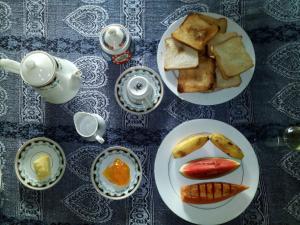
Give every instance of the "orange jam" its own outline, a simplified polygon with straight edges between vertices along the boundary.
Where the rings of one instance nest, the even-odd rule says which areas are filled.
[[[130,178],[130,169],[127,164],[120,159],[116,158],[113,163],[104,170],[103,175],[112,183],[119,186],[123,186],[128,185]]]

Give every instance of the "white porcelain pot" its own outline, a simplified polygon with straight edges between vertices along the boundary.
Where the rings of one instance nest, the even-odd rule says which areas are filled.
[[[22,59],[21,63],[8,59],[0,59],[0,67],[9,72],[12,72],[20,75],[24,81],[26,83],[31,86],[42,96],[45,101],[55,104],[59,104],[64,103],[72,99],[77,93],[80,88],[81,82],[81,73],[79,69],[71,62],[67,60],[54,57],[45,52],[41,51],[34,51],[29,53]]]

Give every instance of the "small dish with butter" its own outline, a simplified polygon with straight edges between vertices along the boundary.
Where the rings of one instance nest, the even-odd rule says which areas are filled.
[[[66,165],[66,159],[63,151],[61,147],[54,141],[50,139],[43,137],[38,137],[29,140],[22,145],[18,151],[15,160],[15,171],[18,178],[21,183],[27,187],[31,189],[38,190],[44,190],[49,188],[55,185],[62,177],[64,173]]]
[[[142,176],[142,167],[139,158],[131,150],[124,147],[118,146],[114,146],[106,149],[97,156],[92,165],[91,172],[91,178],[93,185],[98,192],[103,196],[110,199],[117,200],[126,198],[135,192],[139,186],[141,182]]]

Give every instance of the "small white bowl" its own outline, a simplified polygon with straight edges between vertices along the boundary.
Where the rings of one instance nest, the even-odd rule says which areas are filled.
[[[124,147],[118,146],[114,146],[116,147],[111,147],[106,149],[97,156],[92,165],[91,172],[91,178],[93,185],[97,191],[103,196],[110,199],[117,200],[126,198],[131,195],[136,191],[140,184],[142,179],[142,167],[139,158],[130,150]],[[110,165],[111,165],[116,158],[120,159],[126,163],[130,169],[130,180],[128,185],[123,187],[118,186],[113,184],[109,181],[102,175],[104,170]]]
[[[34,190],[44,190],[53,187],[62,177],[64,173],[66,165],[66,160],[65,155],[62,149],[59,144],[52,140],[45,137],[38,137],[29,140],[22,145],[18,151],[16,155],[15,162],[15,170],[17,177],[22,184],[27,187]],[[37,156],[42,153],[47,154],[51,159],[51,175],[47,178],[41,181],[37,179],[36,174],[33,168],[33,162]]]

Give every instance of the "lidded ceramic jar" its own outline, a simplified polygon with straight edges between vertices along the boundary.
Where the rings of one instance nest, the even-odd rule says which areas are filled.
[[[123,64],[127,62],[131,59],[133,50],[132,45],[132,40],[130,34],[127,29],[123,26],[119,24],[111,24],[101,29],[99,40],[100,38],[100,45],[102,49],[106,54],[103,54],[104,58],[111,61],[116,64]]]

